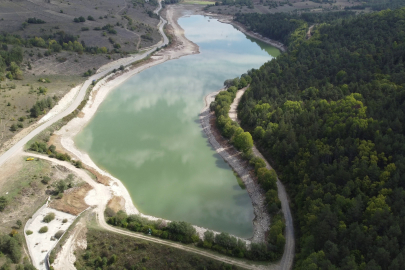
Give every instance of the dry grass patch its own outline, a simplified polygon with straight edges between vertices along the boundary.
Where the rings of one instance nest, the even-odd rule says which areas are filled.
[[[89,207],[85,202],[85,198],[89,190],[93,188],[87,183],[81,186],[73,188],[65,191],[63,197],[60,199],[55,199],[50,203],[50,207],[60,211],[68,213],[73,215],[77,215]]]

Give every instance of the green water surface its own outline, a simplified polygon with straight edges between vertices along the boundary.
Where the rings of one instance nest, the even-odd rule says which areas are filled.
[[[246,190],[241,189],[232,170],[211,147],[203,133],[198,118],[199,113],[204,105],[202,97],[221,88],[224,80],[238,76],[252,68],[258,68],[265,62],[278,55],[278,50],[261,42],[250,39],[229,25],[201,16],[191,16],[179,19],[179,23],[184,30],[187,38],[199,45],[201,53],[166,62],[137,74],[111,92],[99,108],[93,119],[75,139],[76,146],[87,152],[95,163],[122,181],[129,191],[136,207],[143,213],[171,220],[184,221],[218,231],[223,231],[243,237],[252,237],[253,208]]]

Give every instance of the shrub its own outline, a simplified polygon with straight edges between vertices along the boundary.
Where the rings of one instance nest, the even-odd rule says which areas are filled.
[[[69,220],[65,218],[65,219],[62,220],[62,223],[65,223]]]
[[[57,239],[60,239],[61,235],[62,236],[64,232],[63,230],[59,230],[59,231],[55,233],[54,237]]]
[[[2,196],[0,198],[0,211],[3,211],[7,205],[8,203],[8,199],[6,197]]]
[[[28,230],[24,233],[26,233],[26,235],[30,235],[34,233],[30,230]]]
[[[46,226],[44,226],[40,228],[39,233],[44,233],[48,232],[48,227]]]
[[[95,19],[91,16],[89,15],[87,18],[87,20],[94,21]]]
[[[43,24],[46,22],[40,19],[36,19],[35,17],[33,18],[28,18],[27,23],[34,24]]]
[[[49,213],[43,218],[43,222],[49,223],[50,222],[55,219],[55,213],[51,212]]]
[[[44,176],[41,181],[43,184],[48,184],[50,182],[51,178],[47,176]]]

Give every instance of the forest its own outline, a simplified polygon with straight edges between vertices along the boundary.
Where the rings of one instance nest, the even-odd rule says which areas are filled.
[[[258,69],[249,71],[248,75],[252,80],[249,88],[243,96],[237,110],[242,128],[251,133],[257,146],[268,160],[273,164],[282,182],[286,185],[291,202],[296,232],[296,248],[295,269],[360,269],[377,270],[381,269],[400,270],[405,264],[405,130],[405,71],[404,67],[405,47],[405,9],[389,10],[342,19],[332,23],[317,25],[310,40],[303,39],[286,53],[268,62]],[[276,29],[266,33],[271,38],[278,38],[284,35]],[[295,27],[286,25],[287,31]]]
[[[304,38],[308,28],[308,24],[312,25],[322,23],[333,23],[338,19],[346,19],[355,15],[355,12],[351,11],[340,11],[336,12],[290,14],[288,13],[260,14],[254,13],[237,13],[234,20],[246,26],[248,30],[259,33],[262,35],[281,42],[287,46],[294,42],[297,37]]]

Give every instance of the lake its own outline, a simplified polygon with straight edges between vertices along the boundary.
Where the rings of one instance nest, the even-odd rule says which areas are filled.
[[[279,50],[262,42],[247,37],[232,26],[198,15],[179,18],[179,24],[185,31],[186,37],[200,47],[200,54],[187,56],[155,66],[135,75],[115,89],[109,94],[87,126],[75,137],[75,142],[79,149],[86,151],[97,165],[122,181],[128,190],[136,207],[141,213],[176,221],[184,221],[214,230],[227,232],[242,237],[248,238],[252,236],[253,207],[247,192],[240,187],[232,170],[211,147],[203,133],[199,121],[199,113],[204,105],[203,98],[209,93],[219,90],[225,80],[239,76],[253,68],[258,68],[267,61],[280,54]]]

